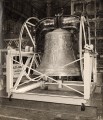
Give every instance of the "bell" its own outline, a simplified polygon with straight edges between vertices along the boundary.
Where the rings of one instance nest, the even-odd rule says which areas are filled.
[[[72,62],[76,60],[73,49],[72,48],[71,33],[66,30],[58,28],[58,29],[55,30],[51,32],[48,32],[45,36],[45,44],[44,53],[40,66],[36,69],[40,72],[49,76],[78,76],[80,75],[80,71],[77,63],[76,62],[68,66],[64,66],[67,64]]]

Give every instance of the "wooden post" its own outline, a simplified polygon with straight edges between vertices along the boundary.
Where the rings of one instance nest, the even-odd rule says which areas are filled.
[[[3,0],[0,0],[0,49],[4,48],[3,47],[3,43],[2,34],[2,19],[3,9],[2,5],[4,4],[2,4]],[[1,60],[3,59],[1,49],[0,51],[0,89],[4,88],[3,87],[3,81],[2,77],[3,73],[2,66],[3,62],[2,64],[3,61]]]
[[[91,70],[92,66],[91,68],[92,63],[91,65],[91,59],[89,51],[85,51],[84,56],[84,99],[89,99],[90,98],[90,94],[91,80]]]
[[[93,59],[93,79],[94,81],[93,82],[97,83],[97,58],[96,55]]]
[[[9,93],[10,93],[11,88],[13,88],[13,57],[8,49],[8,53],[6,57],[6,79],[7,77],[6,82],[6,92]]]
[[[51,0],[47,0],[47,17],[50,17],[51,15]]]
[[[75,14],[74,13],[74,1],[71,0],[71,15]]]
[[[4,48],[3,47],[2,32],[2,19],[3,9],[2,4],[3,0],[0,0],[0,49]],[[3,52],[0,52],[0,65],[2,65],[2,54],[1,53]],[[2,75],[2,66],[0,69],[0,75]]]

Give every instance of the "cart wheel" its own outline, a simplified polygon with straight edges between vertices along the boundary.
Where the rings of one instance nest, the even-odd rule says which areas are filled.
[[[83,102],[81,105],[81,111],[85,111],[85,104]]]
[[[9,101],[12,101],[12,94],[10,94],[9,99]]]

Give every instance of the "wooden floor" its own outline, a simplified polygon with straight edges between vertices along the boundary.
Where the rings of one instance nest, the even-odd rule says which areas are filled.
[[[71,105],[59,104],[43,102],[31,101],[24,100],[12,99],[12,101],[10,101],[6,98],[2,97],[0,99],[0,120],[103,120],[103,86],[101,89],[101,92],[95,93],[91,102],[92,102],[95,107],[91,106],[85,108],[85,111],[81,111],[81,106],[77,105]]]

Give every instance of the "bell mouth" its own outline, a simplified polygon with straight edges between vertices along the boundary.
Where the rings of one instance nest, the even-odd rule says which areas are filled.
[[[63,69],[44,69],[46,70],[42,69],[36,69],[43,74],[47,75],[48,76],[80,76],[80,70],[78,69],[73,70],[75,69],[68,69],[70,70],[66,69],[65,70]]]

